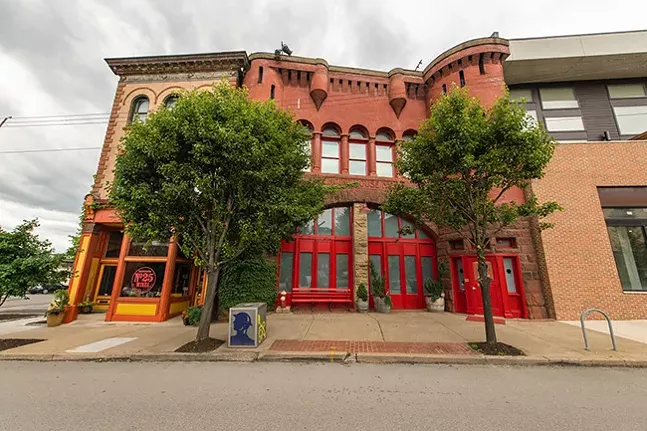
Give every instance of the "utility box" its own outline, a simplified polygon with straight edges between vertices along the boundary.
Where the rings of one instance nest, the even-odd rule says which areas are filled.
[[[228,347],[258,347],[267,336],[267,326],[266,321],[267,307],[267,303],[243,303],[229,309],[229,328]]]

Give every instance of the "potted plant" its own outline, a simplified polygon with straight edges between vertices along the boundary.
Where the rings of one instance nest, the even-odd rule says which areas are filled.
[[[368,302],[368,292],[366,287],[364,283],[360,283],[357,290],[357,310],[362,313],[368,312],[369,305]]]
[[[45,311],[45,316],[47,319],[47,327],[55,327],[61,325],[65,314],[65,310],[69,300],[69,296],[67,291],[63,289],[56,291],[54,295],[54,300],[50,304],[46,312]]]
[[[197,326],[199,322],[201,317],[202,307],[200,306],[191,306],[182,312],[182,316],[183,322],[185,326]]]
[[[84,314],[88,314],[92,313],[93,309],[93,302],[88,299],[90,298],[86,298],[84,301],[80,302],[77,306],[79,313]]]
[[[373,294],[375,307],[376,311],[380,313],[389,313],[392,305],[391,297],[386,293],[385,282],[384,278],[377,272],[372,262],[371,263],[371,286]]]
[[[445,308],[445,303],[444,299],[445,295],[442,279],[447,273],[447,268],[445,262],[438,262],[438,275],[437,280],[430,278],[426,279],[423,284],[427,310],[431,312],[442,312]]]

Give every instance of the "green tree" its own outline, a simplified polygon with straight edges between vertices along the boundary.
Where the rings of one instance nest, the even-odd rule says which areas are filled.
[[[291,115],[277,108],[272,101],[261,102],[250,100],[245,89],[234,88],[222,81],[209,90],[184,93],[172,109],[162,108],[144,123],[136,122],[130,126],[122,142],[124,150],[117,159],[114,182],[111,188],[111,199],[126,222],[126,229],[135,239],[162,240],[175,236],[186,255],[194,255],[196,264],[205,268],[208,279],[204,307],[196,337],[198,341],[207,339],[221,268],[244,253],[276,252],[282,239],[289,238],[297,225],[312,219],[321,211],[326,194],[334,189],[324,185],[322,181],[304,178],[303,170],[309,165],[309,149],[302,144],[309,139],[308,130],[293,121]]]
[[[525,203],[505,202],[500,201],[505,192],[515,187],[526,188],[533,179],[541,179],[554,151],[555,141],[546,132],[528,117],[522,105],[510,102],[507,96],[499,98],[489,110],[485,108],[464,89],[453,88],[449,95],[444,95],[432,106],[430,117],[422,123],[418,135],[412,140],[401,145],[396,165],[399,171],[410,179],[413,187],[400,182],[389,191],[388,202],[383,206],[387,212],[412,215],[419,224],[427,221],[450,227],[473,245],[478,259],[478,280],[481,287],[487,344],[494,345],[497,341],[492,312],[490,290],[486,259],[490,241],[500,230],[514,223],[521,217],[544,217],[561,208],[554,202],[538,203],[534,197],[528,198]],[[541,229],[549,226],[544,223],[540,223]]]
[[[65,273],[60,269],[63,256],[54,254],[51,245],[48,241],[40,240],[34,231],[39,225],[37,220],[30,220],[18,225],[13,231],[9,231],[0,229],[0,306],[4,304],[9,296],[24,297],[28,290],[40,284],[52,284],[61,282],[65,277]]]

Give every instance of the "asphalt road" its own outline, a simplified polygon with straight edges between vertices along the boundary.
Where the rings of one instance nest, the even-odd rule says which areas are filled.
[[[189,429],[218,430],[475,430],[647,430],[647,370],[590,368],[427,366],[351,364],[234,363],[77,363],[0,362],[0,430],[180,430]]]
[[[54,297],[53,294],[36,294],[34,295],[28,294],[29,299],[17,298],[8,298],[4,304],[0,308],[0,313],[40,314],[45,312],[52,301]]]

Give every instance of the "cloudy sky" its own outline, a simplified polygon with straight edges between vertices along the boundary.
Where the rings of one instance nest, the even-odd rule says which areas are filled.
[[[332,64],[389,70],[394,67],[414,68],[421,58],[425,65],[440,53],[458,43],[498,31],[502,37],[511,38],[647,29],[647,3],[643,0],[544,0],[535,2],[516,0],[461,0],[450,2],[419,0],[380,1],[376,0],[291,0],[0,0],[0,117],[15,116],[0,129],[0,227],[12,228],[23,219],[40,218],[40,236],[50,240],[60,252],[68,247],[68,236],[76,230],[83,197],[89,190],[98,160],[99,149],[59,151],[64,148],[101,147],[106,126],[101,115],[91,116],[86,114],[107,114],[110,110],[117,79],[102,60],[107,57],[219,51],[223,50],[272,51],[284,40],[299,55],[325,58]],[[72,124],[60,125],[66,119],[75,118]]]

